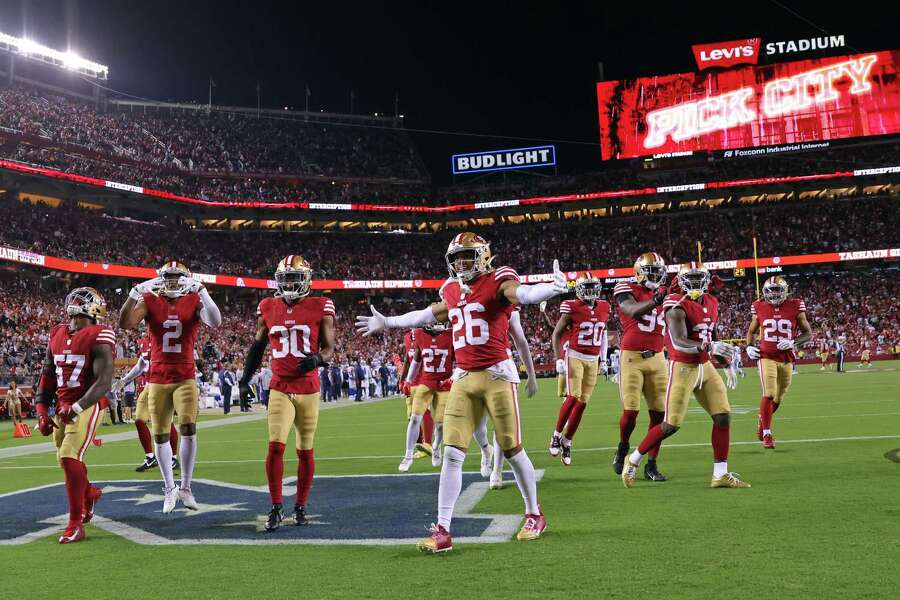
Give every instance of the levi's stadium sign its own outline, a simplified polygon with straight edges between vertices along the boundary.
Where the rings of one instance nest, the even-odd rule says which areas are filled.
[[[693,45],[692,48],[699,70],[715,67],[729,67],[741,64],[757,64],[759,59],[760,37],[748,39],[714,43]]]
[[[900,51],[895,50],[757,66],[745,66],[719,72],[688,73],[597,83],[602,159],[619,159],[678,152],[722,150],[814,142],[900,133]]]
[[[555,145],[543,146],[492,151],[457,154],[452,156],[452,171],[454,175],[504,170],[512,170],[539,167],[555,166],[556,162],[556,156]]]

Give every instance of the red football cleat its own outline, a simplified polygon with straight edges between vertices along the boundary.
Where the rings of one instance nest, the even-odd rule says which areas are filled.
[[[769,449],[775,449],[775,444],[773,436],[770,434],[763,436],[762,444],[764,448]]]
[[[526,514],[525,519],[525,523],[517,535],[517,540],[524,541],[534,540],[540,537],[547,527],[547,523],[543,514]]]
[[[89,523],[93,516],[93,511],[96,504],[102,496],[102,490],[94,486],[90,486],[86,494],[85,501],[85,508],[83,514],[83,523]]]
[[[59,539],[59,544],[67,544],[79,542],[85,539],[85,531],[83,525],[79,523],[73,523],[70,521],[66,529]]]
[[[763,441],[763,434],[762,419],[761,415],[758,415],[757,437],[759,441]]]
[[[421,551],[427,553],[439,553],[452,550],[452,539],[449,531],[442,526],[432,524],[430,528],[430,536],[421,540],[417,544],[417,548]]]

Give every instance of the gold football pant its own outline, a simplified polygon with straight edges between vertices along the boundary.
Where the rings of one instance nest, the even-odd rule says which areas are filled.
[[[96,433],[96,429],[101,419],[102,410],[98,403],[82,412],[73,423],[63,424],[59,417],[55,417],[57,428],[54,429],[54,442],[57,449],[57,459],[61,466],[63,457],[82,461],[85,452],[92,442]]]
[[[566,394],[567,384],[567,377],[565,373],[557,375],[557,394],[559,398],[565,398]]]
[[[621,352],[619,382],[619,389],[620,399],[625,410],[639,411],[640,407],[640,399],[642,392],[649,411],[664,412],[667,381],[667,371],[666,362],[661,351],[648,358],[643,358],[640,352],[626,350]]]
[[[477,425],[486,411],[493,421],[496,438],[503,450],[511,450],[521,444],[520,418],[517,400],[518,385],[501,379],[495,379],[486,371],[472,371],[453,383],[444,413],[444,443],[449,446],[467,448]]]
[[[761,384],[764,396],[772,397],[776,405],[780,403],[791,384],[792,378],[792,363],[788,362],[781,362],[770,359],[761,358],[758,362],[758,367]]]
[[[450,392],[444,392],[433,390],[427,386],[422,384],[411,387],[411,410],[410,415],[423,416],[427,410],[431,410],[435,423],[439,424],[443,423],[447,400],[449,396]]]
[[[668,369],[668,383],[666,393],[665,415],[664,420],[671,425],[678,427],[682,424],[688,408],[689,399],[692,394],[709,415],[730,413],[730,408],[724,383],[711,362],[707,362],[700,365],[670,361]]]
[[[135,414],[135,419],[146,422],[150,421],[149,398],[149,385],[145,385],[142,390],[137,399]]]
[[[149,410],[152,422],[151,430],[154,435],[169,434],[175,411],[179,416],[180,425],[196,423],[199,410],[199,392],[195,380],[189,379],[180,382],[167,384],[148,383]]]
[[[290,394],[275,390],[270,390],[268,409],[268,419],[269,441],[273,442],[286,443],[291,427],[296,431],[296,448],[300,450],[309,450],[313,448],[318,419],[320,396],[318,392],[310,394]]]
[[[586,361],[569,355],[566,360],[567,368],[566,377],[567,385],[566,394],[575,398],[584,403],[588,402],[596,385],[599,366],[598,361]]]

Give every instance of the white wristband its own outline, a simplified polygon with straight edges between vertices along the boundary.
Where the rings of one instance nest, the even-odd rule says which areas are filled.
[[[143,297],[143,293],[136,288],[138,287],[134,287],[130,290],[129,294],[129,298],[134,299],[132,300],[138,301],[142,299]]]
[[[72,404],[72,409],[75,413],[80,415],[83,411],[84,410],[78,402]]]

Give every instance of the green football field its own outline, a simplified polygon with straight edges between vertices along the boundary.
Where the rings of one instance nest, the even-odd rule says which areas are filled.
[[[681,431],[663,445],[659,463],[669,482],[653,483],[640,479],[632,490],[625,489],[609,465],[618,436],[619,404],[615,385],[601,382],[579,430],[571,467],[564,467],[545,450],[558,408],[554,380],[543,380],[539,397],[520,400],[525,444],[536,467],[545,471],[538,489],[550,529],[535,542],[457,543],[453,552],[439,556],[421,555],[411,544],[395,545],[142,545],[91,523],[85,543],[59,547],[53,534],[22,545],[1,545],[0,598],[78,597],[103,598],[157,597],[198,598],[422,598],[441,597],[519,598],[556,595],[583,598],[685,597],[849,598],[897,597],[900,583],[900,363],[884,362],[867,371],[850,364],[846,375],[804,366],[774,422],[777,450],[765,451],[754,437],[760,384],[752,368],[731,394],[733,410],[730,467],[754,486],[748,490],[711,489],[710,419],[694,404]],[[316,446],[318,475],[396,474],[406,425],[403,401],[396,399],[334,408],[321,412]],[[231,416],[236,423],[200,430],[196,477],[246,486],[264,486],[265,420],[245,422]],[[135,438],[91,448],[86,459],[92,480],[157,480],[158,472],[134,473],[142,454]],[[49,451],[10,458],[0,452],[0,494],[60,482],[62,475]],[[477,513],[518,516],[523,510],[521,498],[513,483],[486,493],[474,508]],[[143,505],[148,520],[181,519],[182,538],[205,536],[185,514],[161,515],[161,501]],[[430,497],[417,512],[385,513],[402,522],[414,521],[421,534],[434,518],[436,497]],[[422,477],[371,478],[393,485],[399,507],[404,487]],[[332,522],[326,497],[308,510]],[[0,448],[14,447],[8,423],[2,424]],[[359,477],[351,494],[366,499],[368,480]],[[412,473],[434,472],[427,459],[416,462]],[[644,411],[631,443],[636,444],[647,425]],[[478,470],[478,453],[471,449],[466,471]],[[15,495],[0,496],[6,520]],[[284,476],[295,474],[296,458],[289,454]],[[105,497],[96,509],[99,516],[116,503]],[[267,495],[259,494],[258,516],[268,511]],[[273,543],[283,532],[254,534]],[[120,428],[103,427],[99,436],[109,436]],[[23,501],[22,511],[36,510]]]

